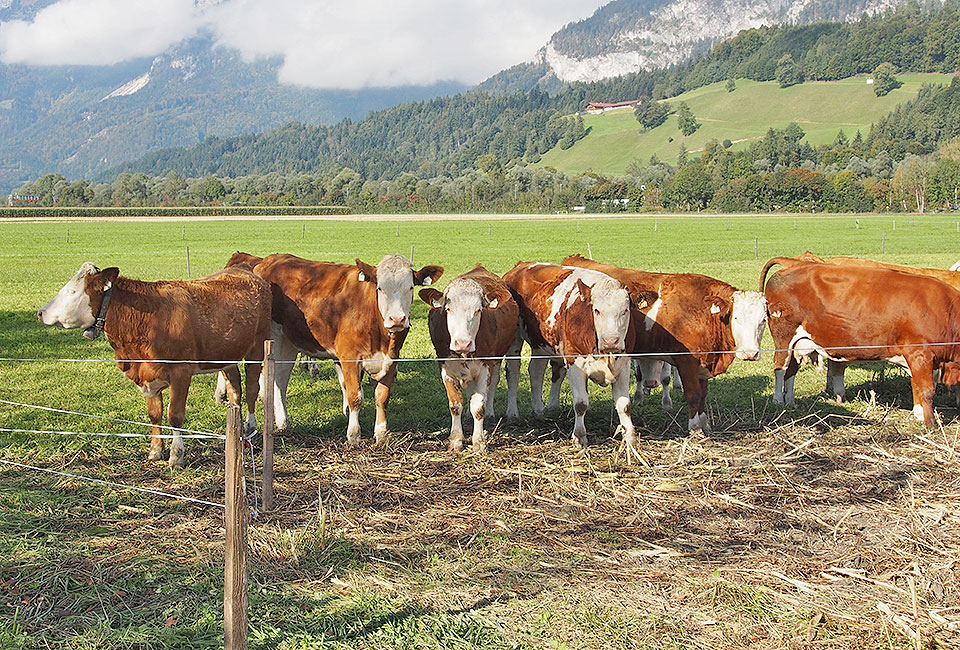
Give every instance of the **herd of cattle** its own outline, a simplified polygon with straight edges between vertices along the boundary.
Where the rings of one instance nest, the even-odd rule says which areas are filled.
[[[81,329],[90,340],[104,333],[121,368],[145,395],[153,431],[149,458],[162,459],[163,388],[170,387],[168,426],[182,428],[187,394],[193,374],[220,371],[220,394],[239,405],[243,391],[237,359],[244,359],[248,429],[256,428],[255,409],[265,340],[272,338],[277,363],[273,387],[277,431],[288,427],[286,391],[297,354],[334,360],[343,398],[348,444],[359,444],[363,372],[375,383],[375,440],[382,443],[387,433],[386,410],[402,346],[408,333],[415,286],[427,286],[418,295],[429,306],[428,327],[437,354],[451,412],[450,449],[463,448],[461,414],[466,402],[473,417],[473,448],[485,451],[484,417],[493,416],[493,395],[506,357],[508,396],[507,417],[516,417],[521,345],[531,347],[529,371],[533,412],[543,414],[543,381],[549,364],[552,378],[546,409],[557,405],[564,376],[571,387],[575,417],[572,440],[578,447],[586,444],[587,379],[610,387],[626,445],[638,440],[630,412],[631,359],[637,363],[637,391],[667,382],[675,371],[688,407],[690,432],[710,430],[705,407],[708,379],[725,372],[735,359],[759,360],[763,333],[768,325],[775,344],[775,402],[793,403],[793,379],[802,361],[828,365],[827,391],[842,400],[844,367],[851,362],[885,360],[905,366],[912,377],[914,415],[929,427],[935,423],[932,401],[935,381],[954,386],[960,384],[960,272],[882,264],[857,258],[822,259],[812,254],[772,258],[761,271],[760,291],[744,291],[707,276],[684,273],[655,273],[601,264],[575,254],[558,264],[521,262],[501,277],[479,265],[450,282],[442,292],[430,286],[442,276],[442,266],[426,266],[416,271],[406,257],[388,254],[377,266],[311,261],[284,253],[260,257],[237,252],[221,271],[197,280],[145,282],[126,278],[114,267],[101,270],[88,261],[37,315],[44,324]],[[175,436],[168,455],[171,466],[184,464],[183,440]],[[770,268],[783,267],[766,280]]]

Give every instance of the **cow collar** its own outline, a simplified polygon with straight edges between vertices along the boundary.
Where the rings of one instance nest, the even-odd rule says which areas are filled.
[[[82,334],[86,339],[93,340],[97,339],[104,330],[105,320],[111,300],[112,292],[112,283],[107,283],[94,325],[86,329]]]

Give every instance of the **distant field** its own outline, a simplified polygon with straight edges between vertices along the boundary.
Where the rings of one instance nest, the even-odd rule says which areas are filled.
[[[366,387],[362,450],[346,450],[337,379],[327,363],[316,380],[295,370],[288,397],[294,429],[277,441],[278,511],[251,527],[251,648],[596,649],[785,647],[808,638],[830,648],[913,647],[877,607],[879,601],[903,618],[922,611],[916,630],[946,646],[954,637],[925,612],[960,619],[960,433],[951,394],[937,394],[945,429],[928,434],[911,421],[909,380],[901,370],[851,369],[847,374],[849,404],[831,404],[822,399],[824,376],[807,367],[797,378],[798,407],[783,411],[771,403],[773,365],[768,351],[758,363],[736,362],[728,374],[710,381],[709,405],[718,433],[697,440],[686,437],[683,396],[675,391],[673,414],[660,411],[659,396],[633,408],[641,460],[629,464],[612,433],[610,390],[591,387],[590,450],[580,453],[568,446],[573,417],[567,388],[560,413],[533,419],[524,367],[520,422],[497,422],[488,457],[446,452],[449,416],[436,362],[402,363],[390,405],[391,445],[372,449],[373,389]],[[407,221],[0,222],[0,357],[48,359],[37,363],[0,361],[0,399],[144,421],[144,399],[113,363],[70,363],[52,359],[110,359],[108,344],[40,325],[35,313],[86,260],[139,279],[186,278],[188,246],[192,277],[215,271],[236,249],[259,254],[289,252],[317,260],[377,262],[385,253],[413,254],[415,265],[440,264],[447,268],[439,287],[478,262],[501,274],[520,260],[556,261],[577,251],[611,263],[660,271],[697,271],[755,290],[765,259],[810,250],[821,255],[856,255],[944,269],[960,258],[960,231],[953,215],[889,216],[850,216],[664,216]],[[217,510],[0,465],[0,649],[38,650],[56,646],[96,650],[222,647],[222,514]],[[147,442],[0,432],[0,458],[222,502],[223,444],[186,440],[187,467],[179,472],[146,460]],[[136,428],[0,404],[1,428],[118,432]],[[213,376],[195,377],[187,407],[187,428],[222,433],[225,411],[212,402]],[[432,357],[422,302],[415,300],[405,357]],[[906,579],[916,580],[916,606]]]
[[[921,86],[927,83],[949,83],[951,76],[942,74],[898,74],[903,86],[880,98],[876,97],[863,76],[832,82],[808,82],[783,89],[775,82],[758,82],[737,78],[735,92],[726,91],[725,83],[712,84],[664,101],[670,105],[685,100],[702,126],[693,134],[685,138],[678,129],[676,115],[671,115],[664,124],[648,132],[642,133],[631,108],[619,109],[598,115],[584,115],[584,124],[591,132],[567,151],[556,148],[545,154],[539,164],[552,166],[571,175],[587,169],[606,174],[623,174],[634,159],[646,164],[653,153],[662,160],[675,163],[681,142],[692,152],[699,150],[711,139],[733,141],[735,150],[745,148],[750,140],[760,138],[770,128],[782,128],[795,121],[806,131],[808,141],[814,145],[832,142],[841,129],[852,139],[858,129],[866,137],[873,122],[887,114],[899,104],[915,97]]]

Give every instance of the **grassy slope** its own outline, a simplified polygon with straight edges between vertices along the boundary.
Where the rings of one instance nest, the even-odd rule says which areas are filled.
[[[745,523],[749,513],[779,511],[781,496],[739,508],[712,493],[753,502],[765,494],[748,483],[758,464],[740,462],[741,454],[761,452],[769,472],[803,484],[817,467],[779,443],[787,435],[815,454],[827,454],[823,430],[783,430],[790,417],[810,423],[808,412],[836,414],[832,424],[855,420],[867,407],[862,399],[840,408],[817,400],[824,376],[805,370],[797,379],[800,409],[786,418],[773,417],[770,357],[757,364],[736,363],[728,374],[711,382],[710,398],[727,432],[704,446],[675,438],[681,426],[659,411],[656,399],[634,409],[650,468],[626,467],[609,438],[610,391],[593,387],[588,423],[599,480],[640,481],[636,495],[621,503],[627,483],[578,487],[572,464],[585,462],[563,442],[573,420],[568,410],[547,423],[529,418],[496,434],[490,461],[442,452],[449,419],[437,368],[433,362],[402,365],[389,412],[394,441],[388,451],[344,452],[339,390],[329,365],[315,381],[296,371],[288,401],[297,428],[278,442],[278,489],[283,517],[253,527],[252,648],[637,647],[641,637],[652,647],[743,647],[744,620],[764,623],[748,633],[776,646],[804,624],[810,613],[768,590],[716,569],[762,562],[748,548],[768,553],[772,569],[817,582],[820,569],[806,574],[789,557],[820,547],[793,537],[811,529],[789,504],[793,519]],[[180,223],[0,224],[0,357],[109,358],[108,344],[39,325],[34,313],[86,259],[143,279],[183,277],[188,244],[193,275],[214,271],[236,249],[262,254],[285,250],[315,259],[377,261],[383,253],[415,251],[416,264],[440,263],[448,269],[439,287],[480,260],[500,274],[520,259],[554,260],[590,246],[596,259],[655,270],[703,272],[752,289],[766,257],[801,252],[878,256],[882,233],[887,233],[885,260],[946,268],[958,258],[960,239],[952,216],[899,217],[894,232],[892,217],[835,217],[677,217],[492,222],[472,221],[402,223],[386,223],[310,222],[302,241],[300,222],[187,223],[183,241]],[[218,512],[110,488],[0,467],[0,647],[130,648],[216,648],[219,642],[222,560]],[[174,473],[146,459],[146,441],[43,437],[2,433],[0,457],[222,502],[222,445],[187,440],[188,468]],[[144,400],[114,364],[0,363],[0,398],[143,421]],[[864,501],[813,502],[818,520],[826,518],[830,553],[874,541],[846,524],[853,502],[883,530],[898,525],[872,506],[879,497],[872,491]],[[125,427],[0,405],[0,427],[128,431]],[[185,426],[207,431],[223,431],[223,411],[211,401],[212,376],[195,378]],[[848,396],[876,386],[880,402],[909,408],[910,396],[902,376],[877,385],[867,369],[847,373]],[[416,301],[405,356],[431,357],[423,304]],[[881,590],[847,602],[869,620]],[[854,631],[838,620],[818,633],[838,642]],[[368,442],[373,418],[370,388],[361,421]],[[851,439],[834,435],[830,443],[850,462]],[[512,480],[508,472],[535,465],[540,478]],[[909,469],[920,490],[926,484],[926,469],[917,462]],[[874,443],[881,424],[866,424],[860,444]],[[317,519],[317,485],[329,510],[325,525]],[[647,540],[679,550],[650,555]],[[714,546],[696,548],[711,530],[719,531]],[[868,624],[869,645],[880,643],[875,621]],[[850,491],[875,481],[851,477]],[[733,532],[751,539],[749,545],[729,541]],[[529,398],[521,388],[521,412],[529,413]],[[681,611],[656,594],[688,604]],[[881,503],[894,503],[899,492],[892,488]],[[760,237],[760,261],[754,259],[754,237]],[[829,471],[833,482],[852,466]],[[512,502],[522,489],[537,496]],[[907,423],[904,446],[914,440]],[[958,492],[944,482],[937,492]]]
[[[676,114],[672,114],[664,124],[648,132],[641,132],[631,109],[620,109],[599,115],[584,115],[584,123],[591,133],[568,150],[553,149],[542,157],[540,164],[552,166],[567,173],[577,173],[588,169],[605,174],[623,174],[634,159],[646,164],[652,154],[675,164],[681,142],[692,152],[701,149],[707,141],[728,139],[735,143],[734,148],[745,148],[751,139],[760,138],[770,127],[781,128],[795,121],[806,131],[808,141],[814,145],[832,142],[841,128],[851,139],[858,129],[866,136],[872,123],[915,95],[923,83],[947,83],[951,76],[939,74],[905,74],[899,76],[904,86],[879,99],[862,76],[835,82],[810,82],[782,89],[774,82],[758,82],[739,79],[734,93],[727,92],[724,82],[703,87],[665,101],[669,104],[685,101],[702,125],[694,134],[685,137],[678,131]]]

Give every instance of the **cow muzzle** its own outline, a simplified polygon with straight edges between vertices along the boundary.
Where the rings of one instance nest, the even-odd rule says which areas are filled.
[[[658,384],[658,381],[654,379],[647,379],[643,381],[643,387],[646,388],[651,389],[655,388]]]
[[[474,341],[465,339],[451,340],[450,351],[456,353],[469,353],[475,351],[475,345]]]
[[[612,337],[601,337],[599,343],[600,352],[605,354],[618,353],[623,352],[624,346],[621,338],[614,336]]]
[[[739,349],[736,353],[737,358],[742,360],[751,361],[755,361],[760,360],[761,356],[761,351],[758,349]]]
[[[401,317],[389,317],[384,319],[384,326],[391,334],[395,334],[407,329],[409,326],[409,321],[408,317],[405,316]]]

